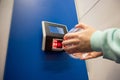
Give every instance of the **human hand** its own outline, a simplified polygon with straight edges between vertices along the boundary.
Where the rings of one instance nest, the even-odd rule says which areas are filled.
[[[70,54],[76,58],[80,58],[82,60],[86,60],[99,57],[103,55],[103,53],[101,52],[90,52],[86,53],[78,53]]]
[[[92,51],[90,43],[90,39],[92,35],[96,30],[93,28],[84,24],[79,24],[74,27],[82,29],[80,30],[82,31],[72,33],[68,33],[64,36],[64,40],[62,44],[63,44],[63,48],[67,53],[71,53],[72,55],[72,53],[87,52],[91,52]]]

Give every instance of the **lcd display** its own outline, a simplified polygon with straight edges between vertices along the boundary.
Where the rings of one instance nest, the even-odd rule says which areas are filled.
[[[51,26],[49,26],[49,29],[51,33],[65,34],[64,33],[64,32],[63,28]]]

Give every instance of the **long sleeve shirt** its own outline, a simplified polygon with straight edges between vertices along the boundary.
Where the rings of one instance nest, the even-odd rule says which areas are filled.
[[[114,61],[118,63],[120,63],[120,29],[112,28],[110,29],[108,29],[104,31],[98,31],[94,32],[92,36],[90,42],[91,40],[91,46],[94,51],[98,51],[103,52],[103,58],[109,59]]]

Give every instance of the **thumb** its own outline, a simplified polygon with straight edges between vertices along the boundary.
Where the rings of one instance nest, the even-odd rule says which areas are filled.
[[[88,54],[90,53],[86,53],[84,54],[83,54],[81,59],[85,60],[92,59],[94,57]]]

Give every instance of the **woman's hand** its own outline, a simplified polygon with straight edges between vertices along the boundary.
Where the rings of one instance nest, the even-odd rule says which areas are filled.
[[[64,40],[62,44],[63,44],[63,49],[68,53],[72,53],[87,52],[91,52],[92,51],[90,43],[90,40],[92,35],[96,30],[93,28],[84,24],[80,24],[76,25],[76,28],[80,28],[81,30],[77,32],[69,33],[68,33],[64,36]]]

